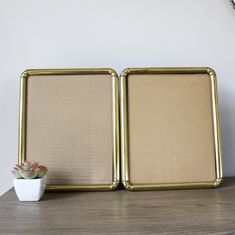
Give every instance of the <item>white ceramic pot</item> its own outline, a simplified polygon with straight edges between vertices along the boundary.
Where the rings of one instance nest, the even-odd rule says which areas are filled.
[[[47,177],[46,174],[43,178],[33,179],[14,179],[14,188],[19,200],[22,201],[39,201],[42,197],[44,193],[46,186],[46,181]]]

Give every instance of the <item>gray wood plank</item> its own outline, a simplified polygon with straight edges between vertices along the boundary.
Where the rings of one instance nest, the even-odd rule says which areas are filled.
[[[19,202],[13,189],[12,189],[0,198],[0,234],[61,234],[235,234],[235,177],[231,178],[226,178],[223,187],[216,189],[163,191],[135,192],[129,192],[122,190],[111,192],[79,192],[57,193],[46,193],[42,201],[36,202]]]

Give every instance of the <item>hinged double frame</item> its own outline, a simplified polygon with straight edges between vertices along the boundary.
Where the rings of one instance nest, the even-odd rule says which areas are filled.
[[[112,118],[112,178],[112,184],[51,184],[47,185],[47,190],[63,190],[86,191],[112,190],[117,188],[120,178],[122,183],[127,190],[148,190],[171,189],[205,188],[218,187],[222,181],[222,162],[221,155],[220,132],[218,102],[217,85],[215,72],[209,68],[135,68],[131,69],[125,69],[120,77],[120,101],[118,97],[118,77],[115,71],[111,69],[45,69],[27,70],[22,74],[21,79],[20,113],[19,118],[19,164],[22,164],[27,158],[26,146],[27,140],[26,136],[27,122],[27,94],[28,92],[27,83],[31,76],[42,76],[77,75],[109,75],[112,82],[112,108],[111,112]],[[127,87],[128,76],[133,75],[151,75],[163,74],[172,74],[176,75],[187,74],[206,74],[209,76],[210,84],[211,103],[213,126],[213,131],[215,171],[215,178],[214,180],[194,182],[178,182],[148,183],[133,183],[130,177],[130,163],[128,145],[129,145],[128,126],[128,85]],[[120,131],[119,128],[119,103],[120,105]],[[121,141],[119,142],[119,137]]]

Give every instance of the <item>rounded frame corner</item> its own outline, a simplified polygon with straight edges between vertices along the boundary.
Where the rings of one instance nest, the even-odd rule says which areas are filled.
[[[23,78],[23,80],[26,79],[31,76],[31,70],[29,69],[24,70],[21,74],[20,77],[21,81]]]
[[[223,183],[224,179],[223,181],[223,177],[219,178],[216,178],[214,182],[213,181],[213,186],[216,188],[220,187]]]
[[[116,190],[119,185],[120,182],[118,181],[113,181],[113,182],[110,186],[109,188],[111,192],[112,191]]]
[[[109,68],[107,69],[110,76],[116,80],[118,80],[118,76],[117,72],[113,69],[111,68]]]
[[[210,67],[206,67],[207,74],[210,76],[214,76],[216,79],[216,74],[215,70]]]
[[[126,77],[130,74],[131,70],[130,68],[125,68],[122,72],[120,77],[123,79],[124,78],[128,78]]]
[[[133,191],[133,185],[129,182],[131,181],[122,181],[122,184],[127,191]]]

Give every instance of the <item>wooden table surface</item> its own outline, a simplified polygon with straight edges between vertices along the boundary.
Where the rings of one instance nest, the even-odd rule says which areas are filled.
[[[165,191],[131,192],[122,190],[110,192],[88,192],[46,193],[41,201],[37,202],[19,202],[13,189],[9,191],[0,198],[0,234],[22,234],[26,235],[47,234],[119,234],[235,234],[235,177],[231,178],[225,178],[224,185],[218,189],[189,190]]]

